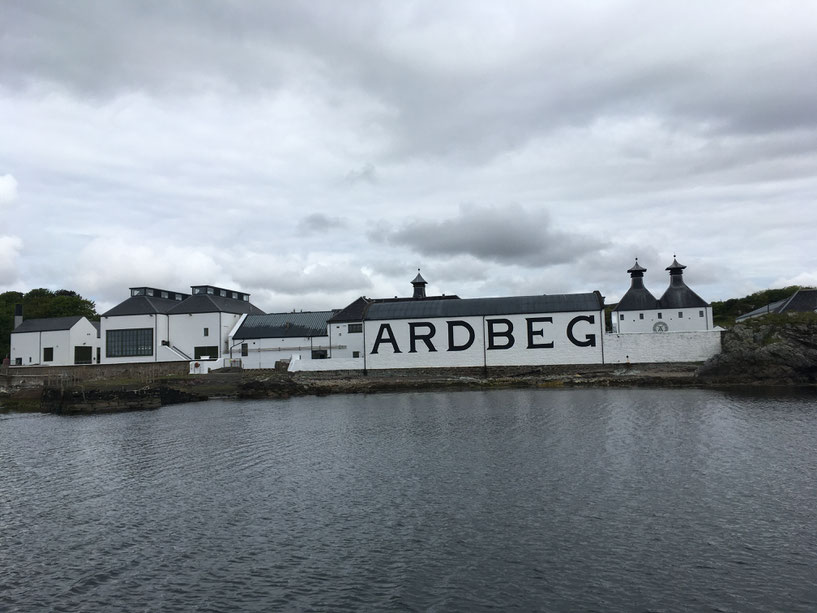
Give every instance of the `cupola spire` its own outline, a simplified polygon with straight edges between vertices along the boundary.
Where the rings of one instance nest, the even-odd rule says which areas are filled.
[[[413,287],[413,299],[422,299],[426,298],[426,294],[425,287],[427,283],[423,278],[420,273],[420,269],[418,267],[418,273],[411,283],[412,283]]]

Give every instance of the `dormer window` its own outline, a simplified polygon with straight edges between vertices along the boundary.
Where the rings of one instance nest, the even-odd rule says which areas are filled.
[[[208,287],[207,290],[207,294],[209,295],[213,295],[214,293],[214,288],[210,287]]]
[[[161,297],[165,299],[167,299],[169,296],[168,292],[164,291],[161,292]]]
[[[154,296],[154,290],[149,288],[146,290],[146,294],[149,296]]]

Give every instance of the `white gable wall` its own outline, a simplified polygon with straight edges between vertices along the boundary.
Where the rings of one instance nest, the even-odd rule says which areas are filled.
[[[170,326],[170,343],[191,357],[195,359],[195,347],[218,347],[218,354],[210,356],[211,360],[229,356],[229,335],[243,315],[240,314],[214,312],[214,313],[173,314],[169,316]],[[233,348],[233,356],[237,352]],[[208,331],[205,337],[205,327]]]

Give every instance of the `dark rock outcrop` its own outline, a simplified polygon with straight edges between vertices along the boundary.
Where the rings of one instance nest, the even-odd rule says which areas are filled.
[[[702,365],[697,374],[699,380],[711,383],[731,383],[768,385],[817,384],[817,317],[810,314],[798,314],[794,316],[770,316],[745,321],[724,332],[722,338],[722,352]]]

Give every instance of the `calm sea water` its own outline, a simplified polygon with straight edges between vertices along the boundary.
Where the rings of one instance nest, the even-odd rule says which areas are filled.
[[[262,611],[285,610],[342,611],[381,610],[477,611],[492,610],[597,611],[817,611],[817,398],[814,392],[743,395],[705,390],[524,390],[512,391],[343,396],[248,402],[222,401],[166,407],[156,411],[76,418],[26,414],[0,414],[0,611]]]

